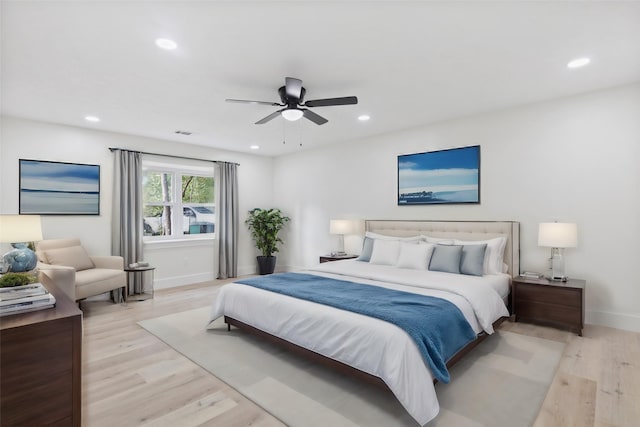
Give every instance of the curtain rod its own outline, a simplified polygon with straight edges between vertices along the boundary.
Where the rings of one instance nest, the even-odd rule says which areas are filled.
[[[146,152],[119,148],[110,147],[109,149],[111,152],[119,150],[120,151],[128,151],[137,152],[141,154],[154,155],[181,159],[192,160],[211,162],[215,163],[221,161],[189,157],[173,155],[157,153]],[[228,162],[223,162],[226,163],[235,164],[236,166],[240,166],[240,163]]]

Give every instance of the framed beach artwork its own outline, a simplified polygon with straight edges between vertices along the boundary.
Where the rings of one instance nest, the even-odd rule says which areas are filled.
[[[470,146],[466,147],[398,156],[398,205],[451,204],[480,204],[480,146]]]
[[[95,165],[19,159],[19,214],[56,215],[100,215],[100,165]]]

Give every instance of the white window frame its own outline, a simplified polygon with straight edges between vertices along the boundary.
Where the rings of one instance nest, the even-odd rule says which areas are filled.
[[[160,160],[153,160],[143,159],[143,173],[149,172],[170,174],[172,179],[171,186],[171,202],[155,202],[147,203],[143,200],[142,213],[145,206],[170,206],[172,210],[172,235],[147,236],[143,236],[143,242],[147,243],[166,242],[188,241],[205,240],[212,240],[216,238],[216,225],[213,233],[184,234],[183,221],[183,207],[202,206],[216,208],[215,192],[213,203],[209,204],[204,203],[183,204],[181,191],[182,189],[182,175],[206,177],[215,179],[213,164],[207,167],[197,165],[189,164],[183,161],[176,161],[164,159]],[[217,224],[217,212],[214,224]],[[177,229],[181,232],[176,233]]]

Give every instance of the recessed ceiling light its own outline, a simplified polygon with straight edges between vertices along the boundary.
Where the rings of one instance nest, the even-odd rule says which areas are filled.
[[[366,121],[370,120],[370,116],[365,114],[358,116],[358,120],[362,121]]]
[[[590,63],[590,59],[586,57],[582,57],[584,58],[578,58],[571,61],[567,64],[568,69],[569,68],[579,68],[584,66]]]
[[[85,120],[91,122],[100,122],[100,119],[98,117],[94,116],[85,116]]]
[[[164,49],[169,50],[173,50],[177,48],[177,43],[169,39],[159,38],[155,40],[156,45],[161,48]]]
[[[257,150],[261,147],[258,145],[252,145],[251,144],[250,149],[255,150]]]

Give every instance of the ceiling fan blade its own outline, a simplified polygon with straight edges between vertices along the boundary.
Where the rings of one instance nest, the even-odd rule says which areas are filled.
[[[282,106],[284,105],[275,102],[257,101],[249,100],[231,99],[227,99],[224,101],[234,103],[242,103],[257,104],[261,105],[278,106]]]
[[[302,108],[304,117],[318,125],[320,125],[324,124],[328,122],[328,120],[321,116],[307,109],[303,109]]]
[[[271,114],[256,122],[255,124],[264,124],[272,120],[280,115],[283,110],[284,109],[281,109]]]
[[[286,77],[285,80],[285,84],[286,92],[287,96],[291,98],[300,99],[301,95],[302,85],[302,81],[296,78]]]
[[[344,105],[350,105],[357,104],[358,100],[356,96],[347,96],[349,97],[332,98],[312,100],[305,102],[304,106],[313,107],[333,106]]]

